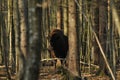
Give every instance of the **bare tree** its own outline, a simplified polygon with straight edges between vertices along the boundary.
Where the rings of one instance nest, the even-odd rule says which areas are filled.
[[[41,53],[41,44],[42,38],[41,40],[42,34],[42,6],[38,6],[41,5],[42,5],[42,0],[38,1],[39,0],[34,0],[36,1],[33,1],[35,9],[34,7],[34,11],[36,11],[32,14],[34,14],[33,18],[36,18],[32,21],[37,24],[34,25],[33,33],[34,31],[32,38],[30,46],[30,57],[29,55],[26,65],[27,63],[26,70],[26,71],[24,80],[38,80],[39,76],[40,63],[41,55],[40,57]]]
[[[75,76],[79,76],[79,64],[78,66],[79,62],[78,57],[79,59],[77,48],[77,40],[76,25],[76,15],[75,14],[76,10],[75,1],[74,0],[70,0],[69,5],[69,30],[68,34],[69,38],[69,52],[68,57],[69,55],[68,60],[68,68],[71,73]]]
[[[2,35],[2,51],[4,54],[3,53],[5,68],[6,66],[7,78],[10,80],[11,80],[11,77],[8,66],[8,60],[9,62],[8,57],[8,52],[6,48],[8,48],[7,45],[8,47],[7,40],[7,27],[5,26],[5,22],[3,18],[2,23],[1,29]]]
[[[19,65],[20,74],[19,79],[20,80],[24,80],[25,75],[24,77],[26,65],[26,60],[28,57],[28,50],[29,52],[28,48],[29,44],[28,45],[29,41],[28,38],[29,40],[28,33],[29,29],[28,20],[28,1],[26,0],[18,0],[18,5],[20,20],[20,55],[19,53],[20,57],[20,62],[18,63],[22,65]]]
[[[107,29],[107,0],[103,0],[99,2],[99,36],[100,42],[102,46],[104,52],[106,53],[106,47],[107,39],[107,34],[106,36],[107,32],[106,33]],[[99,64],[101,71],[100,70],[100,74],[101,72],[106,74],[107,72],[106,64],[105,63],[103,58],[101,54],[99,54],[100,58],[99,56]],[[106,54],[106,55],[107,55],[108,54]]]
[[[63,23],[63,10],[62,6],[63,0],[58,0],[57,3],[58,3],[57,6],[58,6],[57,13],[57,28],[59,29],[63,29],[64,28]]]
[[[19,17],[18,4],[18,0],[15,0],[13,3],[13,21],[15,33],[15,47],[16,61],[16,73],[18,73],[19,67],[19,58],[18,55],[19,57],[20,47],[20,24],[19,19],[20,21]]]

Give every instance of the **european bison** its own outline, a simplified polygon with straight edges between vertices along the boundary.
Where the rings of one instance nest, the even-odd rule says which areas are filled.
[[[50,34],[50,45],[52,47],[52,50],[54,51],[54,55],[52,54],[53,57],[61,58],[63,59],[66,58],[67,55],[67,52],[68,52],[68,37],[64,35],[64,33],[62,32],[62,30],[56,29],[51,32],[51,34]],[[62,60],[61,61],[62,61]],[[62,63],[62,62],[61,63]]]

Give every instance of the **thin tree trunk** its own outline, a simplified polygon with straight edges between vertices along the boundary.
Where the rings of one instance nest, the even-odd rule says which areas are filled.
[[[113,31],[115,31],[116,28],[116,31],[118,32],[114,32],[114,34],[118,33],[118,44],[117,42],[118,46],[118,50],[117,48],[118,52],[117,51],[118,55],[118,59],[120,59],[120,22],[119,24],[120,21],[118,15],[118,13],[115,6],[115,1],[114,0],[110,0],[110,7],[112,14],[111,12],[112,16],[112,27],[115,27],[111,29],[114,29]],[[113,71],[115,76],[116,69],[115,65],[116,67],[116,56],[115,51],[116,47],[115,49],[116,44],[115,47],[113,44],[113,41],[115,45],[115,40],[112,36],[112,42],[111,40],[112,43],[111,43],[113,46],[112,45],[113,53]]]
[[[109,46],[109,52],[108,53],[110,54],[108,54],[110,61],[109,62],[113,64],[110,64],[113,71],[113,73],[116,79],[116,74],[115,76],[116,72],[116,57],[114,43],[114,37],[113,39],[114,31],[114,23],[112,23],[112,13],[110,4],[111,4],[110,0],[108,0],[108,31],[109,29],[108,37],[108,41],[110,41]],[[109,57],[109,55],[110,55],[110,56]]]
[[[62,0],[58,0],[57,3],[58,8],[57,9],[57,28],[59,29],[63,29],[64,28],[63,23],[63,10],[62,5],[63,1]]]
[[[28,20],[28,1],[26,0],[18,0],[19,9],[20,17],[20,23],[21,37],[21,42],[20,43],[22,52],[25,58],[27,58],[28,52],[28,45],[29,47],[28,42],[29,37],[28,34],[29,29]]]
[[[108,19],[107,14],[107,8],[108,4],[107,6],[107,0],[103,1],[105,0],[103,0],[99,2],[99,37],[101,45],[103,49],[103,50],[106,54],[107,55],[106,47],[107,39],[107,17]],[[101,54],[99,54],[100,58],[99,56],[99,64],[101,71],[100,69],[100,74],[107,74],[108,72],[106,68],[106,65],[103,58]]]
[[[93,8],[94,10],[94,23],[95,23],[93,27],[96,32],[96,34],[98,37],[99,38],[98,34],[99,36],[98,31],[99,33],[99,7],[97,6]],[[97,45],[97,43],[94,39],[93,43],[94,49],[94,64],[99,64],[99,53],[100,55],[99,51],[100,52],[98,47],[96,47]],[[92,1],[98,5],[98,4],[96,0]]]
[[[76,18],[76,29],[77,43],[77,57],[78,55],[77,59],[78,63],[77,61],[77,69],[80,76],[81,76],[81,75],[80,71],[81,73],[80,68],[80,62],[79,64],[80,58],[80,37],[82,36],[79,36],[80,32],[80,27],[81,29],[80,22],[80,14],[79,16],[80,11],[79,8],[80,10],[79,2],[80,4],[79,0],[76,0],[75,5],[76,10],[75,8],[76,12],[75,10],[76,14],[75,13],[76,17],[75,20]]]
[[[18,57],[20,53],[19,54],[20,46],[20,22],[18,21],[20,21],[19,17],[18,4],[18,0],[15,0],[13,3],[13,20],[15,33],[15,46],[16,60],[16,73],[18,73],[19,67],[19,57]]]
[[[20,55],[19,53],[20,57],[20,62],[18,63],[22,65],[19,65],[19,69],[20,73],[19,76],[19,80],[24,80],[25,79],[26,65],[27,65],[26,62],[27,59],[29,54],[28,55],[29,48],[28,50],[29,46],[29,39],[28,41],[29,38],[28,33],[29,29],[28,20],[28,1],[26,0],[18,0],[19,13],[20,19]]]
[[[3,41],[2,39],[3,43],[3,47],[4,59],[6,70],[8,79],[11,80],[11,77],[8,66],[8,60],[9,62],[8,57],[8,52],[6,48],[7,46],[7,42],[6,44],[7,40],[7,32],[6,34],[7,30],[5,26],[5,22],[3,21],[2,25],[3,23],[2,27],[1,31],[2,29],[2,35]]]
[[[63,27],[64,31],[64,34],[67,35],[68,35],[68,1],[67,0],[63,0],[64,5],[65,5],[66,5],[64,9],[64,6],[63,7],[63,18],[64,16],[63,21],[64,29]]]
[[[9,64],[12,64],[12,0],[8,0],[8,22],[9,34],[9,44],[10,42],[9,46],[10,44],[9,55]]]

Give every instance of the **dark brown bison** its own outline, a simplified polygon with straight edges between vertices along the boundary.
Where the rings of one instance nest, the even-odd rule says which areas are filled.
[[[54,55],[52,51],[52,58],[53,57],[62,58],[62,59],[66,58],[68,50],[68,37],[64,35],[62,30],[57,29],[53,30],[50,34],[50,41],[49,39],[50,43],[51,48],[52,46],[52,50],[53,52],[54,50]]]

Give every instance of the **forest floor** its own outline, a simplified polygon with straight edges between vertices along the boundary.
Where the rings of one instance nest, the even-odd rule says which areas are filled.
[[[5,65],[0,65],[0,80],[8,80],[7,77],[7,73]],[[17,75],[13,74],[11,75],[10,75],[12,79],[13,80],[15,80],[15,76]],[[11,67],[8,68],[11,69]]]
[[[55,70],[51,67],[51,69],[50,69],[50,67],[49,67],[49,70],[45,70],[45,72],[42,72],[42,74],[40,75],[40,80],[69,80],[64,78],[66,76],[61,73],[55,73]],[[82,78],[86,77],[87,78],[87,80],[110,80],[110,78],[108,76],[95,76],[95,74],[90,74],[90,73],[82,73]],[[53,71],[49,71],[49,70],[53,70]],[[116,80],[120,80],[120,78]],[[46,69],[48,69],[47,66]],[[44,68],[45,69],[45,67]],[[49,72],[48,71],[49,71]],[[119,72],[120,73],[120,72]],[[84,79],[83,80],[84,80]]]
[[[45,65],[47,64],[41,66],[42,68],[40,70],[40,75],[39,80],[67,80],[69,79],[65,79],[69,76],[65,74],[65,72],[66,70],[62,68],[55,68],[55,65]],[[111,77],[105,76],[97,76],[95,75],[95,71],[91,71],[91,73],[90,73],[86,71],[82,72],[81,76],[82,74],[82,78],[86,77],[87,79],[88,80],[113,80],[109,78]],[[7,76],[6,69],[4,65],[0,65],[0,80],[7,80]],[[116,76],[116,80],[120,80],[120,65],[118,66],[117,67]],[[15,77],[15,75],[12,75],[12,80],[16,80]]]
[[[61,73],[55,73],[55,69],[53,67],[49,68],[51,67],[47,68],[47,66],[45,72],[42,72],[41,76],[40,74],[40,80],[69,80],[67,79],[62,78],[65,76]],[[88,79],[86,80],[114,80],[112,79],[108,76],[100,76],[93,74],[95,73],[90,73],[92,74],[85,72],[87,73],[82,73],[82,78],[86,78],[85,77]],[[116,75],[116,80],[120,80],[120,70],[117,70]],[[44,68],[45,70],[45,67]],[[83,80],[84,80],[85,79],[83,79]]]
[[[64,74],[65,70],[65,69],[60,68],[62,69],[59,68],[55,69],[55,66],[45,66],[41,69],[40,80],[70,80],[65,78],[66,74]],[[86,68],[84,72],[83,70],[81,73],[82,78],[88,78],[87,79],[88,80],[114,80],[108,76],[103,76],[105,75],[99,76],[94,74],[99,70],[97,69],[93,70],[92,69],[90,73],[89,71],[89,67],[88,66],[84,67]],[[120,65],[117,65],[116,69],[117,67],[116,72],[116,80],[120,80]],[[82,79],[84,80],[86,80],[84,79]]]

